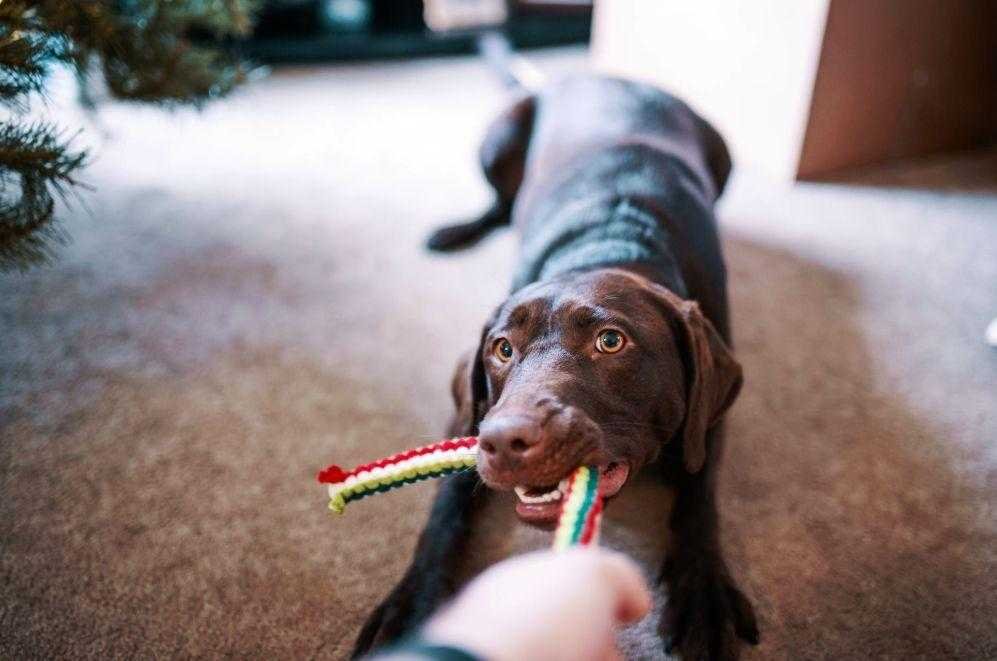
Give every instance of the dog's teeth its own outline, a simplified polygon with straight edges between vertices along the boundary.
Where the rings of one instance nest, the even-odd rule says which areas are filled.
[[[557,489],[538,495],[528,495],[529,488],[524,486],[515,486],[514,490],[521,502],[528,504],[540,504],[554,501],[560,499],[562,494]]]

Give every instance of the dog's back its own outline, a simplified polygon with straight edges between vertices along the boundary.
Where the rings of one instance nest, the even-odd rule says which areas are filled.
[[[512,289],[571,270],[640,263],[649,277],[679,294],[700,301],[706,313],[725,336],[727,329],[724,271],[713,211],[714,202],[722,191],[731,167],[727,149],[716,131],[683,102],[661,90],[639,83],[601,76],[576,76],[552,85],[533,97],[532,123],[522,177],[510,218],[522,237],[522,253]]]
[[[527,189],[543,185],[543,180],[558,173],[567,178],[572,172],[590,169],[585,157],[605,150],[629,146],[642,146],[671,158],[691,171],[712,203],[722,191],[731,167],[730,159],[724,142],[712,127],[680,100],[659,88],[633,81],[589,74],[569,77],[554,83],[537,92],[535,98],[536,110],[532,125],[522,194],[529,194]]]

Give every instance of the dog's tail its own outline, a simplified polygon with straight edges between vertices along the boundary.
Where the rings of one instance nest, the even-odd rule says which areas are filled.
[[[513,203],[523,176],[523,166],[534,121],[536,98],[533,92],[543,84],[544,77],[531,63],[515,54],[507,38],[497,31],[481,33],[478,38],[479,49],[486,63],[499,77],[506,87],[516,90],[517,100],[493,121],[489,127],[480,150],[481,165],[487,179],[496,192],[496,199],[492,206],[479,217],[468,222],[445,226],[435,231],[427,240],[427,247],[433,251],[446,252],[467,248],[495,229],[509,224]]]
[[[545,81],[545,76],[535,65],[526,58],[517,54],[507,36],[498,30],[489,30],[477,35],[477,46],[480,54],[486,63],[497,75],[505,87],[512,89],[533,92],[542,87]]]
[[[428,239],[426,243],[427,248],[436,252],[451,252],[472,246],[491,231],[508,224],[509,220],[510,207],[497,200],[494,205],[476,219],[467,222],[443,226],[433,232]]]

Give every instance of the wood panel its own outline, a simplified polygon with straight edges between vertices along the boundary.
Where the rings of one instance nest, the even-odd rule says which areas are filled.
[[[797,174],[800,179],[819,179],[842,169],[957,150],[988,146],[997,136],[997,3],[987,0],[832,0],[829,7],[823,42]]]

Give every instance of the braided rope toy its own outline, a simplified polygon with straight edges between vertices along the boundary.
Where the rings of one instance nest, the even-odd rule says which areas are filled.
[[[599,493],[599,472],[597,468],[586,466],[580,466],[570,475],[568,490],[563,502],[562,509],[554,536],[553,549],[560,550],[576,545],[588,545],[597,539],[603,506],[603,499]]]
[[[342,514],[347,504],[374,494],[386,492],[415,482],[473,469],[476,465],[478,442],[474,437],[447,440],[410,450],[358,466],[348,471],[336,465],[330,465],[318,474],[318,482],[328,485],[329,508],[333,513]],[[580,466],[569,476],[567,492],[562,496],[562,508],[554,537],[553,548],[559,550],[575,545],[587,545],[597,540],[604,500],[599,493],[599,470],[593,467]]]

